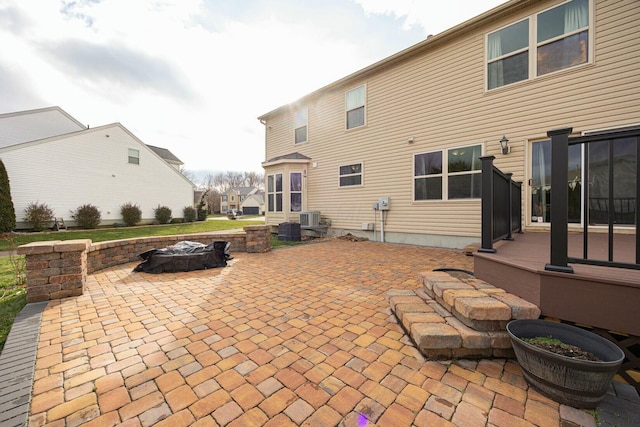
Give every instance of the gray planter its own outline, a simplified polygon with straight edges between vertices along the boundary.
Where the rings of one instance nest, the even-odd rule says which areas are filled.
[[[560,403],[579,408],[595,408],[604,398],[613,378],[618,371],[625,357],[623,352],[619,347],[602,337],[580,328],[565,324],[537,319],[512,320],[507,327],[516,356],[528,384],[546,396]],[[547,351],[527,343],[520,338],[549,337],[558,339],[567,344],[574,345],[598,357],[602,361],[591,361],[579,360]]]

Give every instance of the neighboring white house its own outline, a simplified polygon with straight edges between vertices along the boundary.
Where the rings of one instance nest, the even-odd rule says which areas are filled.
[[[58,107],[40,109],[0,115],[0,158],[6,167],[10,182],[12,197],[16,212],[17,229],[29,227],[24,222],[24,209],[32,202],[46,203],[54,212],[55,217],[62,217],[68,225],[73,225],[70,213],[86,203],[97,206],[101,212],[103,225],[122,222],[120,206],[128,202],[137,204],[142,211],[143,222],[151,222],[154,218],[154,208],[161,205],[170,207],[174,217],[182,217],[183,207],[193,206],[194,185],[174,167],[161,158],[153,149],[145,144],[118,122],[89,129]]]

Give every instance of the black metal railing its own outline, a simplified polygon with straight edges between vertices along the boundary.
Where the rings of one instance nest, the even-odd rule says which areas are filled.
[[[640,269],[640,236],[637,228],[640,223],[640,211],[637,207],[637,202],[640,198],[640,128],[609,132],[570,138],[572,127],[548,131],[548,135],[551,139],[551,262],[545,266],[545,270],[572,273],[573,269],[568,263],[583,264],[632,269]],[[569,145],[584,144],[584,175],[587,179],[587,185],[583,185],[583,198],[590,203],[583,203],[584,230],[583,235],[583,257],[568,257],[568,167]],[[590,152],[589,144],[607,143],[607,151],[606,174],[601,180],[607,185],[602,191],[608,197],[591,197],[590,192],[594,183],[591,177],[589,156]],[[614,226],[622,224],[635,229],[635,263],[614,261]],[[608,240],[608,260],[588,258],[589,234],[589,224],[596,222],[607,226]],[[634,164],[626,166],[624,182],[616,182],[616,162],[615,141],[629,138],[635,142]],[[616,197],[620,192],[622,186],[626,186],[625,191],[634,190],[633,197]],[[635,177],[630,173],[635,168]],[[597,209],[592,211],[595,202]]]
[[[522,233],[522,196],[521,192],[522,182],[513,181],[511,173],[504,173],[493,165],[494,156],[484,156],[480,158],[482,165],[482,192],[481,207],[482,225],[481,246],[478,252],[497,252],[493,247],[493,243],[500,239],[512,240],[514,232]]]

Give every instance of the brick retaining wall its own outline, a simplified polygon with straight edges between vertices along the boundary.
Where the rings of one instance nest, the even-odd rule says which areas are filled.
[[[148,250],[170,246],[181,241],[193,241],[207,244],[217,241],[226,241],[230,243],[229,253],[240,252],[260,253],[270,251],[270,232],[268,226],[246,226],[243,232],[227,233],[204,233],[181,235],[146,237],[137,239],[127,239],[93,243],[87,239],[75,240],[35,242],[18,247],[18,254],[26,257],[27,303],[83,295],[87,274],[120,264],[139,261],[138,255]]]

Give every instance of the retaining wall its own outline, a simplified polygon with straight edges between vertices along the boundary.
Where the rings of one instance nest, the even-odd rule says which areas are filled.
[[[85,289],[87,275],[99,270],[125,263],[140,261],[139,254],[152,249],[170,246],[181,241],[192,241],[208,244],[215,241],[226,241],[230,243],[229,253],[240,252],[258,253],[270,251],[270,232],[268,226],[246,226],[242,232],[226,233],[205,233],[137,238],[93,243],[87,239],[76,240],[35,242],[18,247],[17,251],[19,255],[24,255],[26,260],[27,302],[36,302],[82,295]]]

